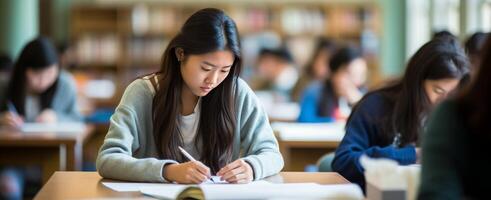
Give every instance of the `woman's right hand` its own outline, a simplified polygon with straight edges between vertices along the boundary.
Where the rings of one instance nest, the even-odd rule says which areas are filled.
[[[169,164],[164,167],[164,178],[172,182],[176,182],[182,184],[198,184],[203,182],[211,177],[210,169],[202,163],[198,161],[190,161],[185,163],[177,164]]]
[[[12,112],[5,112],[0,115],[0,124],[5,126],[13,128],[17,128],[21,126],[24,122],[23,118],[16,114]]]
[[[353,105],[361,99],[363,95],[357,87],[356,85],[350,78],[346,72],[342,72],[336,76],[332,78],[334,83],[335,88],[334,88],[337,94],[338,95],[345,98],[348,102],[349,103]]]

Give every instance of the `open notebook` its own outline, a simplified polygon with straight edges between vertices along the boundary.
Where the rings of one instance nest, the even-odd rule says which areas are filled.
[[[140,192],[146,195],[162,199],[247,199],[282,199],[286,198],[291,199],[351,199],[356,200],[364,198],[362,191],[357,185],[352,184],[330,185],[321,185],[313,183],[296,183],[276,184],[266,183],[254,184],[206,184],[190,186],[174,185],[172,187],[166,186],[161,186],[145,187],[140,189]]]
[[[265,181],[257,181],[247,184],[210,184],[190,185],[170,184],[148,183],[102,183],[114,190],[116,189],[110,184],[132,184],[131,186],[119,191],[139,191],[145,195],[161,199],[273,199],[281,199],[363,199],[364,197],[360,187],[354,184],[326,185],[321,185],[313,183],[293,183],[275,184]]]

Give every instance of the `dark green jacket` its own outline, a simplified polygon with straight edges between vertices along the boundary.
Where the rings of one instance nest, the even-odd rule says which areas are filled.
[[[423,139],[423,149],[422,172],[421,184],[418,199],[425,199],[487,199],[491,199],[491,147],[491,133],[475,132],[470,131],[462,114],[460,114],[458,105],[454,99],[441,104],[435,111],[430,119],[429,125]]]

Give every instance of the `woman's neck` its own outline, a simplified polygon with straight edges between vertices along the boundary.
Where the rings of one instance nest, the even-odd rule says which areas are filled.
[[[184,84],[181,91],[181,101],[182,105],[181,110],[181,115],[186,116],[192,114],[194,111],[194,109],[198,101],[199,97],[193,94],[189,88],[189,87]]]

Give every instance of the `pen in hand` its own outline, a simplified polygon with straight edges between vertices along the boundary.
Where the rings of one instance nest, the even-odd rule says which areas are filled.
[[[11,101],[7,101],[7,107],[8,111],[11,115],[13,121],[14,121],[15,126],[20,126],[23,122],[22,118],[20,118],[20,117],[17,110],[15,106]]]
[[[178,147],[178,148],[183,155],[188,159],[191,161],[196,161],[198,160],[194,159],[186,150],[179,146]],[[213,182],[215,181],[210,177],[209,180]]]

